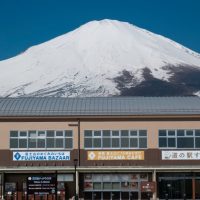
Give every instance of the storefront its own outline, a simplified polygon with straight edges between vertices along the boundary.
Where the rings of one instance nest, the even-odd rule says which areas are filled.
[[[5,199],[8,200],[63,200],[71,198],[74,194],[74,187],[75,189],[74,180],[74,174],[56,174],[56,172],[52,173],[47,173],[43,172],[45,173],[28,173],[24,174],[8,173],[5,174],[5,183],[4,187],[5,191]],[[56,196],[57,193],[57,198]]]
[[[176,173],[169,172],[167,173],[158,173],[157,175],[158,195],[159,199],[200,199],[200,174],[198,173],[186,173],[188,172]]]
[[[151,197],[152,197],[152,191],[148,192],[142,192],[141,189],[141,183],[144,182],[151,181],[151,174],[149,173],[114,173],[107,174],[109,173],[100,174],[94,173],[96,174],[85,174],[87,173],[83,174],[84,184],[83,188],[84,194],[84,199],[89,200],[99,200],[104,199],[117,200],[121,199],[125,200],[134,199],[147,199]]]

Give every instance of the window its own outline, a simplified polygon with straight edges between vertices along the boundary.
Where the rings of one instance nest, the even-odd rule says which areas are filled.
[[[19,146],[18,141],[18,131],[11,131],[10,134],[10,146],[12,146],[12,148],[18,148],[18,144]]]
[[[65,148],[70,149],[74,148],[73,147],[73,132],[70,130],[66,131],[65,132],[65,140],[64,144]]]
[[[103,140],[102,138],[103,143],[102,147],[105,148],[110,148],[111,146],[111,134],[109,130],[103,130]]]
[[[102,149],[111,149],[109,148],[116,149],[130,149],[147,148],[147,131],[145,130],[85,130],[84,133],[84,144],[85,148]]]
[[[145,130],[139,130],[139,148],[147,148],[147,131]]]
[[[73,132],[70,130],[65,131],[61,130],[40,130],[38,131],[34,130],[30,130],[28,131],[10,131],[10,148],[23,149],[69,149],[73,148]]]
[[[94,147],[99,148],[101,148],[102,145],[100,144],[102,143],[101,138],[101,131],[97,131],[99,130],[95,131],[94,132],[94,136],[93,143]]]
[[[93,185],[93,189],[96,190],[102,190],[101,186],[101,182],[94,182]]]
[[[175,130],[159,130],[159,147],[162,148],[200,148],[200,130],[190,130],[192,129],[186,130],[182,129],[179,129]]]
[[[85,136],[84,140],[85,148],[92,148],[93,144],[92,143],[92,131],[86,130],[85,132]]]
[[[121,148],[129,148],[130,144],[129,146],[129,131],[127,130],[122,130],[121,133]]]
[[[115,174],[84,174],[84,191],[97,191],[97,189],[100,193],[102,190],[103,192],[108,191],[135,191],[139,189],[139,184],[140,186],[141,181],[145,181],[149,180],[148,175],[149,174],[121,174],[117,173]]]
[[[46,135],[45,131],[38,131],[38,148],[45,148],[46,143],[45,138],[46,140]]]
[[[111,136],[112,143],[112,148],[118,148],[120,145],[120,135],[119,131],[112,131],[112,138]]]

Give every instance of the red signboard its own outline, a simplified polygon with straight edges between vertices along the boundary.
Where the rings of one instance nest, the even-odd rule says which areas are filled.
[[[149,192],[154,193],[156,190],[156,182],[154,182],[142,181],[141,184],[141,192]]]

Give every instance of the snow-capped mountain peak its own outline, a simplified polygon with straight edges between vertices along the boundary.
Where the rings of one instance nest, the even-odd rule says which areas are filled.
[[[36,95],[71,96],[94,96],[121,95],[121,89],[119,85],[120,78],[124,77],[124,73],[126,73],[125,81],[126,83],[126,88],[133,88],[145,80],[144,72],[147,68],[149,75],[156,79],[169,82],[175,73],[170,66],[176,66],[176,71],[182,66],[191,66],[197,69],[200,65],[200,55],[189,49],[171,40],[143,29],[137,27],[126,22],[105,19],[100,21],[92,21],[83,25],[75,30],[60,36],[44,43],[32,47],[23,53],[15,57],[0,62],[0,96]]]

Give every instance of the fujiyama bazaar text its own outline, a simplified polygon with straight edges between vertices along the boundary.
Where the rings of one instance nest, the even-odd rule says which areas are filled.
[[[45,151],[33,152],[29,151],[27,152],[13,152],[13,161],[63,161],[70,160],[70,152],[68,151]]]

